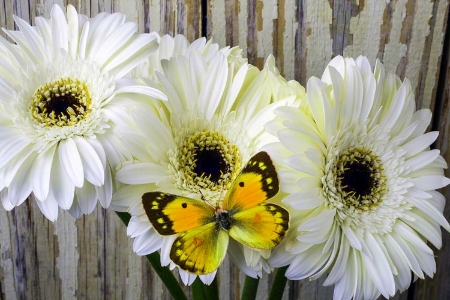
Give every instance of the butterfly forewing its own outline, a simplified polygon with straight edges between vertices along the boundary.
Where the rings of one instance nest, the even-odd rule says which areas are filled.
[[[208,274],[216,270],[220,265],[225,257],[228,246],[229,239],[228,234],[215,223],[210,223],[183,233],[174,241],[171,249],[170,256],[171,260],[182,269],[188,272],[199,275]]]
[[[215,213],[213,208],[202,201],[171,194],[159,192],[147,192],[142,197],[142,203],[145,211],[151,223],[157,232],[162,235],[171,235],[182,232],[202,226],[210,222],[213,222]]]
[[[236,213],[232,216],[232,221],[233,225],[229,231],[230,236],[239,242],[252,248],[269,250],[278,245],[286,234],[289,227],[289,213],[283,208],[275,204],[269,203],[265,203]]]
[[[244,210],[250,208],[259,204],[266,200],[271,198],[277,194],[279,189],[279,183],[277,173],[270,157],[266,152],[259,152],[251,158],[240,174],[238,176],[226,195],[223,208],[230,211],[239,210]]]

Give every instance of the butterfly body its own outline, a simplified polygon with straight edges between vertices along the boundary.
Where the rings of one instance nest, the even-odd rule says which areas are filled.
[[[277,174],[268,154],[264,152],[260,152],[251,158],[226,194],[221,206],[215,208],[203,201],[181,196],[159,192],[150,192],[143,195],[142,201],[144,209],[155,230],[163,236],[179,234],[172,246],[170,253],[170,259],[185,271],[196,274],[207,274],[216,270],[225,257],[230,236],[240,243],[254,249],[269,250],[278,245],[287,232],[289,225],[289,214],[284,208],[272,203],[268,203],[264,201],[271,198],[278,192],[279,186]]]

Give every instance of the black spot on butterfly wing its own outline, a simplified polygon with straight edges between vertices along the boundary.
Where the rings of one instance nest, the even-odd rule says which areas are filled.
[[[162,235],[172,235],[176,233],[173,229],[173,223],[168,216],[163,213],[163,211],[168,204],[174,200],[178,196],[170,194],[158,192],[147,192],[142,197],[142,203],[147,216],[149,220],[157,232]]]
[[[261,174],[262,180],[262,188],[267,195],[268,200],[273,197],[278,193],[279,189],[279,182],[277,173],[274,165],[270,157],[267,152],[261,151],[254,155],[249,161],[242,171],[242,173],[252,173]]]

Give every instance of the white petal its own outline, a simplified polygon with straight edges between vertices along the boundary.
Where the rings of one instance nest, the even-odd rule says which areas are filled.
[[[442,188],[450,184],[450,179],[443,176],[433,175],[431,176],[424,176],[417,178],[412,178],[411,180],[416,188],[426,191],[434,190],[437,189]]]
[[[329,253],[325,253],[325,254],[320,251],[320,245],[315,245],[311,250],[300,254],[294,259],[288,268],[286,272],[286,277],[292,280],[297,280],[309,277],[310,276],[317,272],[317,270],[323,266],[328,258]]]
[[[162,244],[163,237],[157,233],[153,230],[148,230],[147,232],[135,238],[134,242],[133,243],[133,250],[139,255],[147,255],[152,253],[160,249]]]
[[[96,139],[86,138],[85,141],[89,143],[91,147],[95,150],[97,154],[100,159],[102,165],[105,166],[106,164],[106,154],[104,149],[103,146],[98,139]]]
[[[74,197],[74,201],[73,201],[72,205],[68,211],[71,216],[76,219],[80,218],[83,216],[83,212],[80,207],[79,204],[79,203],[76,197]]]
[[[66,210],[70,208],[72,204],[74,196],[75,187],[71,180],[68,177],[61,164],[58,151],[55,151],[55,155],[54,155],[51,173],[51,182],[49,195],[51,193],[61,207]]]
[[[161,100],[168,100],[167,96],[161,91],[155,88],[154,88],[147,86],[124,86],[116,90],[116,95],[125,94],[127,93],[134,94],[132,93],[145,95]]]
[[[58,204],[54,198],[54,197],[49,194],[49,196],[43,201],[36,201],[36,202],[38,206],[41,211],[45,216],[48,219],[52,222],[56,222],[58,215]]]
[[[145,222],[135,221],[130,220],[130,221],[127,228],[127,235],[133,238],[143,234],[151,228],[151,226],[149,222]]]
[[[222,111],[224,115],[228,114],[232,107],[239,93],[240,92],[248,71],[249,67],[248,63],[244,63],[239,69],[234,77],[233,76],[233,81],[230,88],[230,92],[228,96],[223,105],[224,105]]]
[[[213,271],[212,273],[205,275],[199,275],[199,277],[204,284],[209,285],[212,283],[216,275],[216,272],[218,271]]]
[[[158,181],[162,177],[166,175],[166,168],[158,164],[150,163],[140,163],[126,166],[118,171],[116,175],[116,180],[117,180],[123,183],[130,184],[138,184],[153,183]]]
[[[402,146],[403,150],[406,152],[405,155],[407,157],[411,157],[424,150],[432,144],[437,138],[439,133],[436,131],[432,132],[429,132],[423,135],[421,135],[410,141]]]
[[[12,138],[7,140],[3,139],[0,143],[1,147],[0,152],[0,168],[4,167],[8,162],[20,152],[28,146],[31,145],[29,141],[25,139],[21,139],[16,137],[12,137]]]
[[[155,189],[154,185],[130,185],[119,189],[118,191],[114,192],[112,199],[112,206],[117,207],[117,206],[122,207],[130,208],[130,214],[134,215],[142,213],[141,209],[142,205],[139,209],[139,211],[133,211],[132,209],[136,203],[140,202],[143,194],[147,192],[154,191]]]
[[[75,143],[72,138],[69,138],[60,142],[58,151],[61,165],[65,172],[72,182],[76,187],[82,187],[84,179],[83,172],[83,165],[78,151]]]
[[[362,102],[363,96],[363,83],[358,69],[354,66],[348,66],[345,81],[345,97],[344,102],[343,109],[348,109],[350,114],[350,121],[359,120],[361,113]]]
[[[391,235],[387,235],[384,237],[385,241],[385,245],[388,252],[397,270],[398,275],[394,277],[396,284],[397,288],[402,292],[410,285],[411,281],[411,273],[407,256],[405,254],[397,242],[393,239]]]
[[[32,171],[33,172],[32,179],[32,185],[33,191],[37,199],[42,200],[46,199],[50,189],[50,181],[51,177],[50,177],[52,165],[56,148],[56,145],[53,146],[39,156],[35,161]]]
[[[54,5],[52,8],[51,13],[52,31],[52,35],[53,49],[55,53],[59,53],[62,48],[67,54],[68,50],[68,25],[64,13],[59,5]]]
[[[415,219],[411,221],[405,219],[404,222],[424,237],[430,242],[438,249],[440,249],[442,245],[442,237],[441,232],[439,227],[433,226],[427,221],[419,215],[411,211],[405,213]]]
[[[301,233],[297,238],[299,241],[312,244],[318,244],[326,241],[328,238],[334,222],[334,216],[336,212],[335,209],[323,212],[318,216],[307,221],[298,227],[298,231],[304,231],[307,233]]]
[[[439,155],[440,151],[436,149],[432,150],[423,152],[416,156],[407,160],[404,165],[409,168],[411,172],[418,170],[428,165],[436,159]]]
[[[345,235],[348,241],[352,247],[360,251],[362,250],[362,242],[355,233],[352,228],[349,227],[348,224],[344,223],[341,227],[343,232]]]
[[[29,46],[29,49],[31,53],[38,57],[46,57],[42,41],[38,32],[24,20],[16,16],[13,16],[15,22],[19,28],[22,35],[23,34],[27,42],[27,46]]]
[[[4,172],[3,177],[3,182],[5,186],[9,186],[16,175],[16,174],[18,170],[24,162],[30,155],[34,155],[34,153],[32,145],[28,145],[30,146],[25,148],[20,152],[18,154],[17,152],[15,157],[8,162],[8,164],[1,170]]]
[[[406,93],[406,87],[404,83],[397,92],[386,114],[380,123],[380,127],[381,126],[387,129],[387,130],[392,128],[394,126],[398,119],[401,115],[403,111],[403,107],[405,103]]]
[[[425,242],[408,226],[402,222],[398,222],[394,225],[393,230],[394,230],[406,240],[420,249],[425,252],[431,254],[433,254],[433,252]]]
[[[186,272],[178,268],[180,276],[180,278],[185,285],[189,286],[194,282],[197,277],[197,275],[189,273]]]
[[[128,22],[118,26],[114,31],[114,34],[111,34],[104,39],[97,52],[93,57],[92,60],[97,62],[100,65],[102,65],[112,57],[115,51],[116,51],[126,43],[127,43],[133,34],[137,32],[138,26],[135,22]]]
[[[376,257],[376,261],[370,258],[363,253],[362,256],[363,260],[371,279],[375,285],[380,291],[385,298],[389,298],[389,296],[394,296],[395,292],[395,282],[388,261],[384,255],[382,250],[377,242],[373,237],[371,233],[366,232],[365,240],[371,253],[372,253],[372,257]]]
[[[326,286],[334,284],[343,276],[346,271],[347,265],[348,259],[349,261],[350,245],[346,241],[342,239],[336,260],[327,278],[322,285]]]
[[[96,191],[95,186],[86,181],[83,186],[82,188],[76,188],[75,191],[77,198],[78,203],[81,210],[84,214],[90,214],[94,209],[96,205],[97,201],[97,195]]]
[[[228,67],[226,57],[220,54],[216,56],[216,57],[212,63],[206,75],[198,101],[199,107],[203,113],[207,120],[210,120],[214,113],[221,99],[226,85],[228,72]]]
[[[321,188],[314,188],[312,189],[306,189],[292,194],[284,198],[283,202],[291,205],[294,209],[303,210],[311,209],[316,207],[320,205],[324,202],[324,197],[321,196]]]
[[[31,168],[36,157],[36,153],[34,153],[25,160],[17,171],[17,172],[10,184],[8,188],[9,199],[12,205],[17,206],[24,202],[32,192],[32,172]]]
[[[307,155],[299,154],[294,154],[286,159],[286,161],[288,165],[295,169],[299,171],[317,178],[321,178],[323,176],[323,172],[318,166],[313,164],[310,159],[305,156]]]
[[[80,157],[82,162],[84,175],[85,179],[92,183],[94,185],[99,186],[103,185],[104,181],[104,170],[105,168],[93,147],[83,138],[76,136],[74,140],[77,146]]]
[[[170,149],[174,148],[175,144],[170,129],[165,126],[166,125],[154,115],[150,113],[141,111],[135,111],[132,115],[134,120],[141,130],[142,134],[148,139],[150,148],[155,148],[155,151],[166,153]]]
[[[147,34],[140,34],[132,37],[128,41],[119,51],[116,51],[112,59],[107,62],[107,64],[102,66],[102,70],[106,71],[110,74],[114,76],[114,79],[122,78],[126,74],[131,71],[134,67],[143,61],[155,51],[157,47],[157,43],[153,35]]]
[[[78,15],[76,10],[71,4],[67,5],[67,11],[68,33],[68,51],[70,56],[73,60],[77,58],[77,53],[79,37],[79,31],[80,27],[78,21]]]
[[[103,208],[108,208],[112,200],[113,188],[112,176],[109,164],[107,164],[104,172],[104,176],[105,180],[103,185],[99,187],[95,186],[97,193],[97,194],[99,201]]]

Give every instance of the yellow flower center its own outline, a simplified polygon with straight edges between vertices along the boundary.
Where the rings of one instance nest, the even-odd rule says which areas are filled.
[[[217,132],[205,131],[194,133],[185,140],[183,146],[179,148],[177,163],[180,172],[184,176],[183,185],[189,190],[196,192],[206,189],[210,191],[222,191],[228,189],[230,184],[240,169],[241,163],[241,156],[237,146],[231,143],[221,134]]]
[[[32,117],[40,124],[44,126],[59,126],[59,127],[76,125],[79,121],[83,120],[90,111],[91,100],[88,88],[84,82],[68,77],[51,82],[45,84],[38,88],[35,93],[32,100],[30,110]]]
[[[368,150],[354,147],[356,148],[350,148],[340,153],[338,158],[333,166],[330,170],[334,178],[331,182],[333,186],[324,185],[325,192],[330,200],[330,207],[337,207],[344,211],[349,210],[354,210],[367,211],[379,205],[387,191],[387,179],[385,175],[383,167],[378,156]]]

